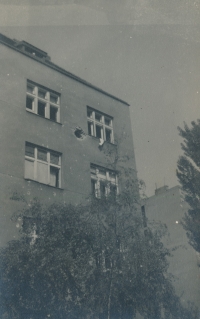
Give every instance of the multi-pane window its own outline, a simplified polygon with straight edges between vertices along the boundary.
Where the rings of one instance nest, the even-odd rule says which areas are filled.
[[[27,80],[26,106],[26,110],[34,113],[39,115],[40,116],[51,120],[56,122],[60,122],[60,95],[50,90],[35,84]]]
[[[90,168],[91,176],[91,181],[92,193],[93,193],[95,197],[100,198],[103,196],[113,195],[117,195],[118,193],[118,181],[116,172],[102,167],[91,164]]]
[[[87,107],[87,111],[88,129],[88,134],[92,136],[94,136],[105,141],[107,141],[111,143],[114,143],[113,126],[113,121],[112,117],[111,117],[93,109],[89,107]]]
[[[25,149],[25,178],[49,185],[59,188],[61,187],[61,154],[39,146],[26,142]]]

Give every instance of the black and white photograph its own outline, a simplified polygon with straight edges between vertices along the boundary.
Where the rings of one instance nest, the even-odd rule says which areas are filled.
[[[200,0],[0,0],[0,143],[1,147],[0,174],[0,318],[5,319],[200,319]]]

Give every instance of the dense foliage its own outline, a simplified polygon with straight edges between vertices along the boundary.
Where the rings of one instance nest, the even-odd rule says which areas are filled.
[[[200,119],[196,122],[192,122],[190,128],[185,124],[183,129],[179,128],[179,132],[180,136],[184,139],[184,143],[181,144],[184,155],[179,157],[178,164],[177,175],[182,187],[184,194],[185,199],[189,206],[190,207],[184,219],[183,225],[187,232],[189,239],[190,243],[194,248],[198,252],[200,252]]]
[[[196,317],[188,310],[182,309],[174,290],[167,272],[168,263],[166,257],[170,253],[164,247],[160,240],[162,231],[152,232],[148,227],[144,230],[141,222],[140,213],[130,192],[126,191],[116,198],[90,199],[86,205],[75,206],[54,204],[49,207],[42,206],[38,201],[33,202],[31,206],[16,215],[17,219],[22,217],[23,221],[20,240],[10,242],[7,248],[1,250],[1,318],[16,319],[43,319],[48,318],[67,319],[95,318],[102,319],[134,318],[137,312],[141,313],[145,318],[152,319],[164,318],[173,319],[191,319]]]

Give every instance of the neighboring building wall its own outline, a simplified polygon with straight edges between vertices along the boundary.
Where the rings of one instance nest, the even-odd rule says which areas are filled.
[[[186,203],[181,198],[179,186],[169,189],[165,185],[163,188],[157,189],[154,196],[152,196],[145,201],[145,211],[149,226],[153,223],[152,226],[160,222],[166,225],[169,233],[163,238],[163,242],[167,248],[169,248],[173,256],[169,258],[169,272],[174,275],[174,284],[177,293],[181,298],[182,302],[186,305],[188,301],[194,302],[198,307],[200,303],[200,274],[197,255],[193,248],[189,245],[186,233],[181,224],[181,221],[187,211],[188,207]]]
[[[36,197],[50,203],[57,201],[77,203],[86,198],[91,192],[90,163],[116,170],[120,170],[120,161],[113,166],[113,161],[117,151],[119,157],[128,156],[122,166],[133,169],[133,178],[136,178],[136,171],[129,108],[128,104],[73,76],[67,76],[63,70],[59,73],[59,68],[50,62],[45,62],[41,59],[22,52],[14,48],[11,41],[10,47],[0,42],[1,71],[0,80],[0,94],[1,114],[0,121],[1,151],[0,174],[1,178],[0,195],[1,206],[0,211],[1,230],[0,239],[0,246],[5,245],[7,241],[16,237],[16,225],[10,220],[12,213],[23,205],[23,202],[10,199],[14,193],[25,198],[29,199]],[[61,153],[61,188],[57,188],[24,179],[25,153],[25,145],[26,141],[46,148]],[[60,124],[31,113],[26,110],[26,101],[27,79],[60,94]],[[87,106],[91,107],[112,117],[113,121],[114,138],[115,144],[106,142],[99,148],[99,139],[88,135],[87,116]],[[77,126],[81,128],[85,134],[82,139],[77,138],[74,133]],[[119,139],[122,139],[122,143],[116,144]],[[123,143],[123,135],[127,139]]]

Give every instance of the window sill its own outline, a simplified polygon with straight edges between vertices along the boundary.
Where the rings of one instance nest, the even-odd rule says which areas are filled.
[[[63,191],[64,189],[63,188],[57,187],[43,183],[39,182],[35,180],[33,180],[29,178],[23,178],[27,181],[32,182],[42,185],[49,187],[54,189]]]
[[[54,123],[58,124],[62,126],[62,123],[61,122],[57,122],[42,116],[40,116],[40,115],[35,113],[28,109],[26,109],[27,112],[36,116],[42,118],[51,122]]]
[[[117,146],[117,144],[115,143],[109,142],[105,140],[104,143],[111,144],[109,145]],[[99,138],[88,134],[88,136],[99,141],[101,139]]]

